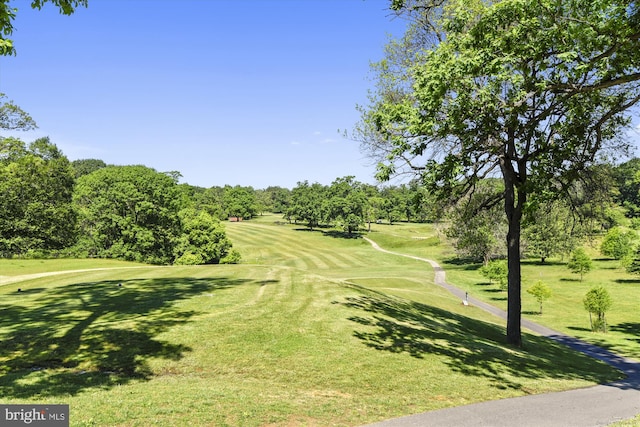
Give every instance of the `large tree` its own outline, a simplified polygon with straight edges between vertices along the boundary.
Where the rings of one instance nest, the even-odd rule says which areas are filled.
[[[74,194],[74,201],[79,211],[81,228],[83,232],[82,247],[89,256],[116,258],[159,264],[167,264],[172,262],[174,257],[174,245],[181,232],[178,214],[181,207],[181,199],[175,178],[143,166],[109,166],[95,171],[78,179]]]
[[[476,0],[393,0],[391,8],[410,17],[412,22],[404,40],[390,45],[386,59],[378,64],[379,83],[368,108],[363,109],[363,120],[356,130],[368,151],[381,156],[379,177],[383,179],[407,170],[421,174],[425,185],[450,198],[473,191],[478,182],[487,177],[501,177],[505,187],[489,205],[499,200],[503,204],[508,224],[508,301],[507,342],[521,346],[521,296],[520,239],[523,214],[538,201],[557,196],[607,149],[624,149],[626,144],[619,137],[622,128],[631,122],[626,114],[640,99],[640,15],[638,2],[625,0],[506,0],[495,2]]]
[[[0,253],[4,256],[21,255],[31,251],[61,249],[74,243],[76,233],[76,216],[72,204],[72,194],[74,183],[73,168],[68,160],[59,149],[46,138],[39,139],[26,146],[22,141],[12,138],[0,138]]]

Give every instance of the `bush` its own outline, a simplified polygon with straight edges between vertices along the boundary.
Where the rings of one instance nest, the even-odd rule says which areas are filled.
[[[237,250],[233,249],[227,254],[227,255],[220,260],[221,265],[222,264],[238,264],[241,260],[241,255]]]

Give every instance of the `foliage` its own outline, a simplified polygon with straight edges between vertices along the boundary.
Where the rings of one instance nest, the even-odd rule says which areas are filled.
[[[584,275],[593,269],[593,263],[591,259],[587,254],[583,248],[576,248],[573,252],[570,260],[567,265],[571,272],[576,274],[580,274],[580,281],[582,281]]]
[[[506,290],[507,284],[507,279],[508,271],[507,264],[505,260],[494,260],[482,266],[479,271],[482,275],[490,280],[490,282],[497,281],[500,286],[501,290]]]
[[[636,236],[632,230],[625,231],[620,227],[614,227],[608,231],[601,244],[600,249],[602,254],[618,260],[622,260],[630,256],[634,251],[633,242]]]
[[[228,256],[232,245],[226,235],[224,227],[218,218],[214,218],[205,211],[197,211],[191,207],[180,211],[179,215],[181,223],[181,233],[177,240],[174,250],[176,264],[190,265],[207,264],[216,264],[220,263],[222,259]]]
[[[490,208],[486,207],[490,200],[501,191],[499,183],[494,180],[482,182],[474,192],[470,193],[450,210],[450,226],[445,230],[446,236],[450,238],[459,255],[482,261],[486,265],[493,258],[506,256],[505,236],[506,232],[506,223],[498,205],[494,205]]]
[[[537,281],[533,286],[527,289],[527,292],[533,296],[539,304],[540,309],[539,311],[541,315],[543,312],[543,302],[548,299],[552,296],[552,292],[550,287],[545,283],[541,281]]]
[[[474,189],[479,180],[500,173],[504,183],[503,202],[508,223],[509,297],[507,340],[516,346],[521,344],[521,315],[520,238],[522,217],[529,203],[556,197],[606,150],[624,149],[627,145],[617,137],[630,122],[625,112],[640,100],[639,71],[640,51],[637,47],[640,22],[637,9],[626,1],[604,0],[561,0],[480,2],[474,1],[394,1],[393,6],[412,20],[408,34],[377,67],[379,82],[368,109],[363,109],[363,120],[355,131],[380,161],[379,176],[383,180],[402,172],[419,172],[424,183],[447,199],[465,194]]]
[[[614,168],[613,173],[617,186],[617,194],[616,201],[626,209],[626,212],[629,217],[636,217],[640,215],[640,158],[634,158]]]
[[[35,122],[28,113],[23,110],[12,101],[6,101],[7,97],[4,93],[0,93],[0,129],[5,130],[15,130],[26,131],[35,129],[37,126]],[[2,49],[2,44],[1,31],[0,34],[0,56]],[[2,8],[2,4],[0,1],[0,18],[1,20]]]
[[[37,139],[26,147],[22,141],[11,138],[0,139],[0,254],[7,256],[34,254],[43,250],[61,249],[72,244],[76,237],[76,216],[72,204],[72,194],[74,183],[73,170],[68,160],[59,149],[46,138]]]
[[[176,182],[172,177],[143,166],[110,166],[78,178],[74,195],[74,201],[79,211],[81,228],[83,233],[82,246],[89,256],[104,257],[159,264],[169,264],[174,259],[174,245],[180,233],[180,222],[177,214],[180,209],[180,200]]]
[[[359,228],[363,223],[367,205],[367,197],[363,188],[363,184],[355,180],[353,176],[346,176],[348,177],[337,178],[327,189],[328,204],[327,219],[329,221],[338,223],[348,234],[351,234]]]
[[[257,205],[255,193],[253,187],[234,186],[226,185],[223,190],[222,195],[223,213],[224,211],[226,217],[238,217],[246,219],[250,219],[257,214]]]
[[[523,234],[527,255],[538,256],[543,264],[546,259],[555,255],[562,255],[570,253],[574,248],[581,234],[580,228],[576,229],[576,225],[572,215],[570,207],[561,201],[551,201],[543,204],[537,209],[529,213],[529,218],[525,225]]]
[[[309,184],[307,180],[303,182],[298,182],[296,187],[292,189],[291,196],[291,201],[286,216],[290,220],[306,222],[308,227],[311,229],[318,226],[327,216],[328,206],[325,196],[326,188],[318,183]]]
[[[240,263],[242,258],[241,254],[238,250],[234,249],[232,249],[220,260],[220,264],[236,264]]]
[[[16,16],[18,9],[13,7],[9,4],[9,0],[0,0],[0,56],[11,55],[15,55],[15,49],[13,44],[13,40],[9,38],[13,32],[13,22]],[[31,7],[35,9],[41,9],[45,3],[49,2],[57,7],[62,14],[67,15],[71,15],[78,6],[87,6],[89,0],[31,0]]]
[[[602,332],[607,332],[607,327],[605,315],[612,305],[612,300],[610,295],[606,288],[600,285],[595,287],[588,291],[583,300],[583,304],[586,310],[589,312],[590,316],[591,329],[595,332],[601,331]],[[592,313],[597,316],[594,321],[591,317]]]
[[[72,165],[74,169],[76,179],[82,176],[87,175],[99,169],[106,167],[107,165],[103,160],[97,159],[80,159],[72,161]]]

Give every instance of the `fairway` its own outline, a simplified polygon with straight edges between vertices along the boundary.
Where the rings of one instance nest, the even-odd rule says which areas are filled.
[[[466,306],[433,283],[433,273],[424,262],[377,252],[364,240],[278,222],[274,215],[254,221],[226,224],[228,235],[244,257],[240,265],[148,267],[123,263],[108,270],[72,272],[0,285],[0,394],[3,403],[69,403],[72,426],[169,426],[358,425],[403,415],[486,400],[580,387],[618,378],[618,373],[600,363],[536,336],[526,335],[527,348],[520,350],[504,346],[504,325],[479,310]],[[12,267],[11,276],[52,271],[23,260],[22,267]],[[434,229],[424,224],[418,240],[400,235],[387,237],[430,245],[423,237],[433,237]],[[385,231],[377,231],[371,238],[381,241]],[[90,268],[67,265],[68,271]]]

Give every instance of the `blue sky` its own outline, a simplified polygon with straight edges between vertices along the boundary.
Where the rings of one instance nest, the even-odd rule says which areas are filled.
[[[373,183],[374,166],[361,154],[357,143],[344,138],[337,130],[351,130],[359,118],[355,105],[367,103],[367,92],[373,85],[368,64],[381,58],[388,35],[400,36],[405,28],[402,21],[391,16],[388,0],[89,0],[89,7],[78,9],[73,16],[63,16],[49,4],[40,11],[30,10],[30,0],[13,0],[11,5],[19,8],[13,36],[18,56],[0,58],[0,90],[33,116],[40,129],[20,136],[26,141],[46,135],[71,159],[97,158],[112,164],[143,164],[160,171],[180,171],[186,183],[206,187],[229,184],[264,188],[272,184],[292,188],[300,180],[328,184],[340,176],[353,175],[360,181]]]

